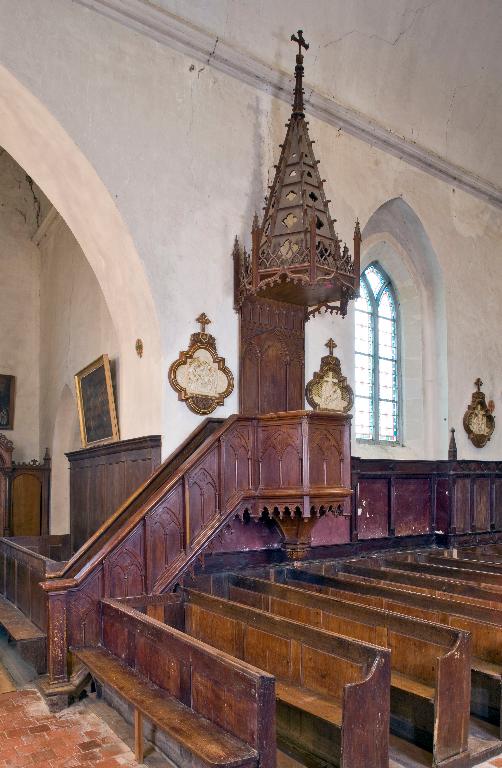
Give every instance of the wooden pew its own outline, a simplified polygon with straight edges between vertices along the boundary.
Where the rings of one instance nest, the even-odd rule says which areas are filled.
[[[367,605],[446,625],[455,628],[470,632],[472,640],[471,683],[471,713],[498,725],[502,733],[501,706],[502,702],[502,610],[465,603],[444,597],[436,597],[380,584],[372,583],[365,579],[346,579],[344,575],[324,576],[297,569],[287,569],[283,578],[287,584],[329,595],[354,604]]]
[[[187,633],[200,640],[271,673],[276,677],[277,723],[279,744],[303,759],[314,759],[322,763],[347,768],[388,768],[390,657],[388,650],[352,640],[193,590],[185,590],[184,626]]]
[[[353,638],[391,648],[391,730],[398,735],[413,741],[432,752],[437,763],[466,751],[469,723],[470,681],[470,638],[464,630],[449,629],[437,624],[397,614],[383,609],[351,604],[346,601],[258,579],[237,575],[229,575],[221,591],[230,599],[271,613],[315,626]]]
[[[133,707],[135,719],[136,760],[143,762],[142,717],[146,718],[167,735],[167,757],[182,768],[276,768],[275,699],[274,680],[272,676],[210,647],[115,600],[107,600],[102,602],[103,647],[74,649],[74,653],[87,667],[98,682],[111,689]]]
[[[467,602],[495,607],[502,607],[502,594],[497,588],[493,589],[488,585],[479,586],[464,580],[453,580],[445,576],[436,576],[432,574],[412,572],[389,567],[375,560],[371,563],[367,561],[359,563],[352,561],[345,563],[339,569],[326,565],[323,571],[314,569],[310,572],[316,572],[330,574],[336,573],[355,576],[403,586],[413,587],[414,590],[433,595],[447,594],[458,597]]]
[[[453,580],[468,582],[472,582],[478,585],[502,592],[502,573],[491,572],[491,571],[486,572],[472,568],[461,568],[451,565],[442,565],[421,561],[384,557],[383,562],[386,567],[423,574],[444,577]]]
[[[488,555],[474,555],[464,558],[462,553],[458,553],[454,558],[451,554],[446,554],[434,552],[429,554],[418,555],[416,559],[420,562],[426,562],[437,565],[452,567],[463,570],[474,570],[480,572],[502,574],[502,558],[498,562],[494,560],[491,554],[492,560],[488,559]]]

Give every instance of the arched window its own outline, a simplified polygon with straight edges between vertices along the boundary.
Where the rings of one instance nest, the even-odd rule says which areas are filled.
[[[355,303],[355,431],[357,439],[373,442],[394,443],[399,442],[399,389],[397,315],[397,303],[392,283],[382,268],[375,262],[367,267],[361,277],[360,296]]]

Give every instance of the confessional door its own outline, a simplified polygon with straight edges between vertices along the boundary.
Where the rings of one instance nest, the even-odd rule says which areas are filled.
[[[13,479],[12,490],[11,524],[12,528],[11,535],[16,536],[37,536],[41,535],[42,500],[42,485],[40,480],[36,476],[29,474],[20,474]]]

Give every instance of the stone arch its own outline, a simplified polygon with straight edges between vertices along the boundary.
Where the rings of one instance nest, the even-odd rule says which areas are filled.
[[[447,334],[443,276],[439,261],[421,221],[412,208],[401,198],[394,198],[381,205],[371,216],[363,230],[363,246],[361,270],[373,261],[378,261],[393,280],[400,306],[402,351],[404,422],[404,439],[409,455],[421,458],[446,458],[448,439],[447,409],[448,405]]]
[[[160,330],[154,302],[144,269],[129,232],[108,190],[84,155],[59,123],[39,100],[35,97],[4,67],[0,65],[0,143],[37,183],[65,221],[82,249],[99,283],[116,330],[120,360],[120,429],[123,438],[158,432],[161,424],[162,383]],[[136,338],[143,339],[145,353],[141,360],[134,351]]]

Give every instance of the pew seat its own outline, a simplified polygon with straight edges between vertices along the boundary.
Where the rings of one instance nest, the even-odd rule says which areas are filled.
[[[253,749],[205,718],[195,712],[137,673],[108,651],[98,647],[74,651],[74,655],[85,665],[94,679],[100,684],[113,690],[134,708],[135,716],[135,732],[136,758],[139,763],[143,762],[143,744],[142,721],[144,717],[179,745],[187,755],[185,765],[195,768],[255,768],[258,764],[258,753]]]
[[[413,678],[400,672],[392,671],[391,674],[391,686],[406,692],[421,699],[434,700],[435,692],[434,687]]]
[[[0,626],[5,630],[10,642],[14,642],[21,657],[35,668],[37,673],[42,674],[46,672],[46,634],[40,629],[14,605],[7,599],[0,597]]]
[[[325,695],[303,688],[276,681],[276,700],[285,704],[308,713],[319,719],[323,720],[339,727],[342,727],[343,713],[342,703],[336,700],[331,696]]]

